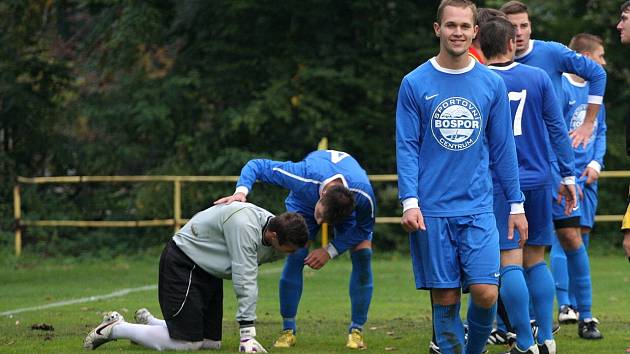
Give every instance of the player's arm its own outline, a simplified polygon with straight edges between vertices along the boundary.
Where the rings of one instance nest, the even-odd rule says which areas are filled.
[[[595,136],[593,150],[594,148],[593,160],[591,160],[581,175],[587,177],[586,184],[591,184],[597,181],[600,173],[603,167],[606,150],[606,134],[607,128],[605,116],[606,115],[606,111],[603,105],[599,113],[597,131]]]
[[[513,135],[511,114],[507,90],[503,80],[498,80],[495,89],[495,99],[490,110],[486,130],[490,159],[490,164],[493,168],[507,201],[510,205],[511,210],[508,222],[508,238],[512,240],[515,227],[520,233],[520,245],[522,247],[528,236],[528,227],[524,212],[524,197],[520,189],[520,185],[518,171],[519,171],[515,144]]]
[[[589,88],[588,105],[584,121],[581,126],[570,133],[573,147],[577,147],[581,144],[585,147],[593,131],[594,125],[599,111],[602,104],[606,86],[607,75],[604,69],[593,60],[575,52],[563,45],[556,43],[555,45],[559,54],[562,71],[575,74],[589,82]]]
[[[216,204],[229,203],[235,201],[245,202],[248,194],[252,189],[255,182],[258,180],[264,183],[271,184],[289,189],[296,189],[305,183],[309,183],[306,177],[307,170],[305,161],[295,162],[288,161],[283,162],[265,159],[252,159],[242,169],[236,185],[235,193],[231,196],[220,198],[213,203]]]
[[[420,113],[418,110],[418,105],[414,98],[412,87],[407,78],[404,78],[400,86],[397,104],[396,117],[396,153],[398,180],[399,198],[403,207],[403,213],[401,224],[406,231],[410,232],[425,228],[423,217],[419,207],[418,188],[418,181],[420,148],[422,143],[420,133]]]
[[[556,155],[561,177],[561,184],[558,189],[558,194],[557,199],[559,203],[564,197],[566,209],[564,213],[569,213],[577,204],[576,188],[575,187],[576,180],[574,172],[575,166],[575,159],[570,139],[567,133],[567,127],[558,103],[558,98],[567,101],[566,94],[560,98],[557,97],[549,76],[545,72],[541,72],[543,85],[542,87],[543,97],[543,119],[547,129],[552,150]],[[563,77],[563,89],[565,83]]]

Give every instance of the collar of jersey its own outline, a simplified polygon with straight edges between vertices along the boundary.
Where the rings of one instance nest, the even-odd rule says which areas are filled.
[[[585,87],[587,83],[586,81],[582,82],[578,82],[574,80],[573,79],[569,73],[563,73],[563,75],[568,81],[571,85],[578,87]]]
[[[488,65],[488,68],[495,70],[497,70],[506,71],[511,69],[518,65],[520,65],[516,62],[510,62],[509,64],[505,65],[499,65],[504,63],[497,63],[496,65],[492,64],[493,65]]]
[[[528,49],[523,54],[515,56],[515,59],[521,59],[531,53],[533,50],[535,42],[535,40],[531,39],[530,38]]]
[[[471,71],[474,67],[476,62],[477,61],[472,58],[469,57],[470,61],[468,65],[465,67],[461,69],[450,69],[442,67],[437,63],[436,57],[434,57],[429,60],[433,67],[438,71],[450,74],[462,74]]]
[[[349,188],[348,184],[345,178],[342,174],[337,174],[328,178],[321,182],[319,189],[320,193],[327,184],[336,179],[341,179],[342,183],[345,186],[343,187]]]

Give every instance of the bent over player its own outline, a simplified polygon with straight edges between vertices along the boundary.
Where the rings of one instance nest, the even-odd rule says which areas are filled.
[[[267,352],[255,338],[256,305],[258,294],[257,277],[259,264],[276,260],[291,252],[304,247],[307,241],[307,227],[303,218],[297,213],[284,213],[276,216],[265,210],[252,204],[240,203],[214,206],[196,214],[180,229],[166,245],[160,259],[158,293],[160,306],[165,320],[157,320],[143,308],[136,313],[136,320],[144,324],[130,324],[117,312],[108,312],[100,325],[90,332],[83,342],[86,349],[94,349],[107,342],[118,339],[129,339],[146,347],[158,350],[184,350],[219,349],[221,345],[223,308],[223,279],[232,279],[238,305],[236,318],[240,326],[239,352]]]
[[[372,251],[371,246],[375,216],[375,197],[367,175],[356,160],[347,153],[333,150],[311,152],[304,160],[297,162],[282,162],[263,159],[250,160],[242,169],[234,195],[219,199],[215,203],[228,203],[235,200],[244,201],[251,190],[256,180],[286,188],[290,191],[285,201],[287,210],[299,213],[305,218],[309,229],[309,239],[314,239],[322,223],[334,224],[334,238],[327,247],[315,249],[308,255],[308,247],[299,250],[287,258],[280,280],[280,308],[283,319],[283,334],[274,342],[275,347],[291,347],[296,344],[297,336],[296,315],[303,288],[303,268],[305,264],[315,269],[320,269],[331,259],[347,250],[351,250],[352,270],[350,278],[351,321],[346,346],[353,349],[362,349],[366,346],[363,340],[363,326],[366,322],[373,289],[373,280],[371,266]]]
[[[524,215],[523,199],[518,180],[518,169],[506,88],[501,78],[468,56],[467,52],[477,31],[475,5],[469,0],[445,0],[440,3],[434,29],[440,40],[440,53],[403,77],[399,92],[396,116],[396,146],[399,195],[403,208],[402,225],[409,233],[411,253],[416,289],[431,289],[436,339],[441,353],[481,353],[492,328],[498,295],[499,265],[499,239],[493,210],[492,183],[489,166],[495,166],[499,183],[511,208],[511,214],[508,221],[510,238],[516,225],[525,240],[527,236],[527,222]],[[468,311],[468,341],[464,345],[464,326],[459,315],[461,290],[470,290],[473,299]]]

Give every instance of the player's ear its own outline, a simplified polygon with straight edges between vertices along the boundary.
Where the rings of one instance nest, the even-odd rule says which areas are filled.
[[[436,37],[440,38],[440,24],[436,22],[433,23],[434,30]]]

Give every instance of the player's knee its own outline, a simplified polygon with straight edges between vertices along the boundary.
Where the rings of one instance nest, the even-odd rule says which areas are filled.
[[[434,303],[440,305],[445,306],[457,304],[461,300],[460,288],[454,289],[439,289],[435,288],[431,290],[431,294]]]
[[[493,285],[487,285],[478,285],[473,288],[472,286],[471,291],[472,301],[478,306],[484,308],[489,308],[493,306],[497,302],[498,296],[498,287]]]
[[[625,250],[627,255],[630,256],[630,230],[626,230],[624,234],[624,237],[623,246]]]
[[[582,244],[581,234],[578,232],[579,228],[566,228],[557,230],[558,239],[562,247],[565,251],[570,251],[578,249]]]

